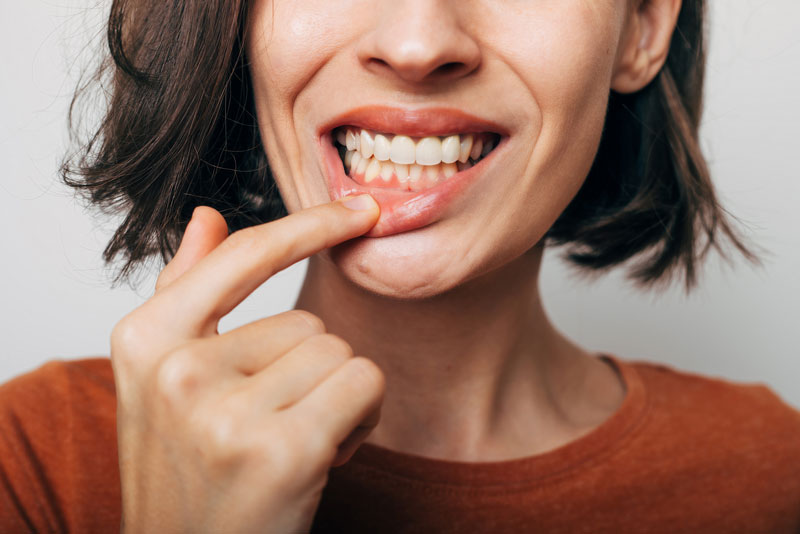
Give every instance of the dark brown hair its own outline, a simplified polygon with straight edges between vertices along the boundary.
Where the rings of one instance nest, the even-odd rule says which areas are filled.
[[[63,180],[104,211],[126,215],[102,254],[107,263],[121,254],[126,258],[114,281],[128,278],[136,265],[158,253],[165,263],[173,257],[195,205],[208,205],[222,212],[230,231],[282,217],[286,212],[270,173],[258,131],[250,82],[243,47],[247,2],[226,0],[180,3],[161,0],[113,0],[107,31],[109,56],[91,81],[106,87],[107,107],[101,124],[87,144],[62,166]],[[670,282],[675,271],[683,271],[687,294],[696,283],[698,265],[713,245],[727,259],[719,238],[725,235],[750,262],[760,263],[727,220],[727,213],[719,204],[698,140],[706,56],[705,0],[684,0],[664,68],[648,86],[631,95],[611,92],[603,134],[595,161],[583,186],[546,235],[547,246],[568,245],[564,257],[583,273],[600,273],[639,254],[649,252],[627,275],[642,288]],[[78,90],[69,119],[73,127],[75,104],[88,85]]]

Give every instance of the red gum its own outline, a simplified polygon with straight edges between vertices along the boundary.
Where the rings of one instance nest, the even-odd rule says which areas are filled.
[[[368,193],[378,202],[381,210],[379,221],[364,237],[382,237],[421,228],[433,223],[445,216],[449,206],[483,176],[488,167],[502,152],[508,140],[509,131],[500,125],[451,108],[430,108],[414,110],[376,106],[367,106],[350,111],[326,122],[318,128],[320,154],[330,198],[334,200],[349,195]],[[491,153],[469,169],[462,171],[430,188],[415,192],[359,184],[345,174],[342,162],[332,140],[332,129],[345,125],[415,137],[448,135],[454,132],[463,133],[493,132],[502,135],[499,144]]]
[[[364,179],[364,174],[355,174],[352,170],[349,177],[357,183],[366,187],[375,187],[415,192],[421,191],[432,187],[446,180],[444,174],[440,172],[435,180],[431,180],[425,169],[418,181],[412,182],[410,178],[401,183],[394,172],[387,182],[380,174],[368,183]]]

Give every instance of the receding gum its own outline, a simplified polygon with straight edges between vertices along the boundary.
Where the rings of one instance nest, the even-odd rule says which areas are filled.
[[[448,164],[440,163],[436,165],[422,165],[422,175],[415,179],[413,169],[417,164],[404,165],[395,163],[390,160],[381,161],[378,174],[367,183],[366,176],[370,164],[375,161],[375,157],[364,158],[360,157],[360,150],[352,151],[348,150],[347,153],[359,154],[359,158],[349,157],[358,161],[356,167],[352,167],[345,173],[359,185],[404,191],[411,191],[416,192],[431,188],[465,170],[475,165],[458,164],[454,163]],[[472,135],[474,143],[484,145],[487,141],[494,140],[493,133],[480,133],[450,134],[443,136],[436,136],[444,139],[452,135]],[[392,136],[396,135],[357,128],[343,127],[339,132],[351,132],[354,138],[359,137],[362,130],[368,132],[373,137],[377,135]],[[408,173],[402,181],[396,176],[396,166],[388,177],[384,165],[388,163],[394,166],[401,165],[408,169]],[[337,139],[339,133],[335,131],[331,138]],[[439,171],[432,175],[431,171],[434,166]],[[422,139],[412,137],[415,143]]]
[[[365,172],[357,169],[352,169],[346,174],[352,179],[360,185],[405,191],[419,191],[430,188],[444,181],[453,177],[456,173],[446,176],[444,164],[440,164],[435,166],[423,166],[423,171],[421,177],[417,180],[413,180],[410,176],[404,180],[400,180],[394,170],[387,179],[383,173],[378,175],[368,182],[365,179]],[[431,176],[431,167],[438,167],[438,171],[435,176]],[[360,163],[359,168],[364,165]]]

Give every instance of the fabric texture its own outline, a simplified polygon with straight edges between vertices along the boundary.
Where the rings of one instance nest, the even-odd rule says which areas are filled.
[[[626,385],[626,397],[618,410],[593,431],[561,447],[534,456],[498,462],[471,463],[446,461],[406,454],[364,443],[347,464],[332,469],[311,532],[450,533],[540,532],[545,533],[800,533],[800,413],[762,383],[742,383],[696,374],[645,361],[627,361],[606,353],[600,356],[617,370]],[[0,532],[114,532],[119,530],[120,497],[115,418],[116,404],[110,360],[98,358],[72,361],[55,360],[0,386]]]

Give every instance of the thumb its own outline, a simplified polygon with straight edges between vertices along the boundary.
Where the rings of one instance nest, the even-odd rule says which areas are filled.
[[[155,287],[155,292],[157,292],[170,284],[202,259],[228,237],[227,223],[222,215],[216,210],[208,206],[197,206],[194,211],[185,231],[178,250],[172,259],[164,268],[158,276]]]

